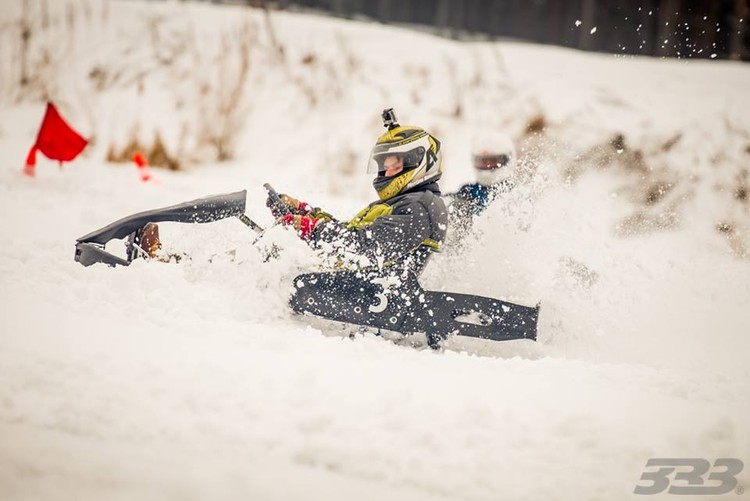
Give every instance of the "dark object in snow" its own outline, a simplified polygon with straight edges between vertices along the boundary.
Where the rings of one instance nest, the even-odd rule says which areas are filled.
[[[86,266],[101,262],[111,266],[122,265],[127,267],[136,256],[133,244],[137,244],[134,237],[139,230],[149,223],[168,221],[187,223],[208,223],[231,217],[237,217],[254,230],[259,231],[259,227],[244,214],[246,203],[246,190],[233,193],[211,196],[163,208],[141,212],[118,220],[100,229],[78,238],[76,243],[75,260]],[[110,253],[105,250],[106,243],[114,239],[122,239],[130,236],[128,259],[121,258]]]
[[[267,204],[276,218],[288,214],[291,212],[289,208],[282,200],[279,194],[268,182],[263,185],[268,193],[268,200]]]
[[[390,130],[400,127],[396,117],[395,112],[393,108],[387,108],[382,111],[382,116],[384,127]]]
[[[498,341],[525,339],[535,340],[539,307],[528,307],[487,297],[425,290],[420,286],[415,275],[410,272],[400,274],[384,272],[344,271],[327,273],[313,273],[300,275],[294,279],[294,292],[289,303],[295,311],[342,322],[403,333],[426,333],[429,346],[437,348],[442,340],[453,334]]]

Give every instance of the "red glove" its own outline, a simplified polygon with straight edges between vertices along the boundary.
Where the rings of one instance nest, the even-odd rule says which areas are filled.
[[[309,240],[313,231],[320,220],[319,218],[313,218],[306,216],[295,214],[287,214],[278,219],[281,224],[293,226],[298,233],[299,236],[304,240]]]

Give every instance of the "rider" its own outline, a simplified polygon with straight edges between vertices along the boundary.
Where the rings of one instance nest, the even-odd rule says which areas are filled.
[[[476,216],[480,215],[500,194],[508,191],[513,188],[516,165],[516,152],[511,138],[502,132],[478,135],[473,144],[471,157],[476,181],[462,185],[457,192],[447,195],[449,218],[451,228],[462,234],[470,230]]]
[[[383,110],[384,125],[389,130],[378,138],[370,156],[368,172],[377,174],[372,183],[379,197],[358,213],[348,222],[340,221],[318,209],[287,195],[279,196],[288,214],[284,214],[270,196],[268,203],[280,223],[293,227],[301,238],[315,248],[324,249],[343,263],[360,268],[383,268],[395,265],[421,273],[431,253],[437,251],[445,237],[447,226],[447,211],[437,183],[442,173],[442,160],[439,141],[420,127],[399,125],[392,109]]]

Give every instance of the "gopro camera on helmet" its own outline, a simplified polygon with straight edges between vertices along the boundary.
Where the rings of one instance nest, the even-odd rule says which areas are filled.
[[[383,109],[382,116],[384,126],[389,130],[399,127],[395,113],[393,108]]]

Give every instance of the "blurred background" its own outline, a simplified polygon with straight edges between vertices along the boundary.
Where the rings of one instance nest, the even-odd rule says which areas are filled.
[[[750,85],[748,0],[655,0],[635,2],[620,0],[465,0],[368,0],[0,0],[0,146],[13,154],[7,158],[9,168],[20,170],[37,132],[46,101],[52,101],[90,143],[82,155],[91,162],[130,167],[135,153],[140,151],[152,166],[179,172],[206,166],[234,166],[242,177],[216,189],[261,185],[289,172],[304,192],[327,194],[344,212],[356,210],[340,197],[370,198],[372,182],[364,168],[375,135],[381,130],[379,111],[394,106],[403,122],[424,126],[443,141],[446,170],[440,185],[449,192],[473,176],[468,160],[475,138],[488,131],[501,131],[514,141],[525,180],[574,183],[591,171],[613,172],[612,189],[631,204],[612,226],[619,236],[672,230],[697,217],[712,239],[727,242],[733,256],[750,257],[750,134],[748,89]],[[687,209],[701,206],[698,216],[688,216]],[[52,172],[41,160],[40,176]]]
[[[748,0],[466,0],[412,0],[408,1],[386,0],[283,0],[275,1],[249,0],[210,0],[214,3],[248,4],[278,9],[311,9],[346,18],[364,18],[390,24],[411,25],[454,38],[509,38],[603,52],[671,57],[688,57],[750,60],[750,31],[748,27]]]

